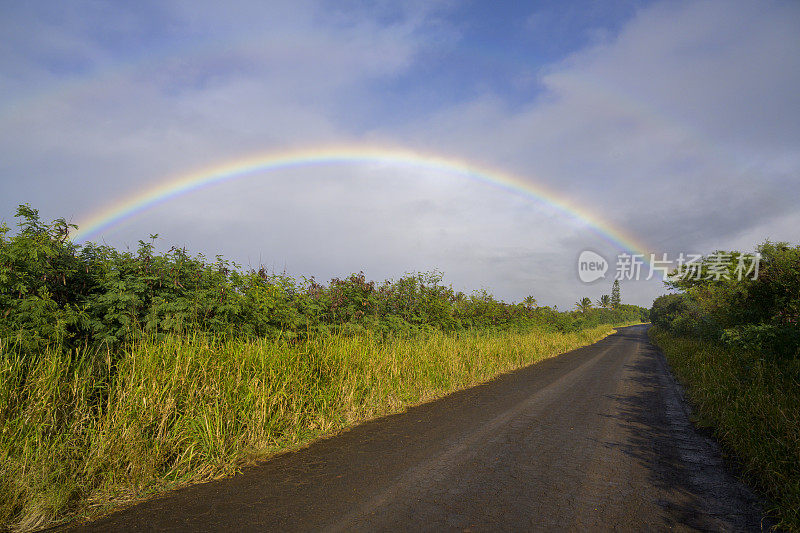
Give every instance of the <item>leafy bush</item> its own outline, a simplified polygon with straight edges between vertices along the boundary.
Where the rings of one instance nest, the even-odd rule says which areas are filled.
[[[86,318],[78,304],[81,292],[93,284],[76,253],[77,249],[68,239],[70,226],[61,218],[46,226],[39,222],[37,211],[27,206],[20,206],[16,214],[23,219],[19,225],[21,230],[16,236],[8,238],[9,227],[0,224],[0,307],[2,314],[0,325],[0,338],[11,339],[26,351],[34,351],[50,343],[66,341],[74,336],[77,328]]]
[[[789,327],[764,323],[760,324],[746,324],[727,329],[723,332],[721,339],[724,343],[747,351],[773,354],[783,358],[800,358],[800,329]]]
[[[706,338],[713,338],[719,334],[719,329],[711,318],[705,314],[694,300],[688,294],[672,294],[658,297],[654,302],[649,314],[652,324],[662,327],[667,330],[680,335],[691,335]]]
[[[441,272],[412,274],[380,284],[366,279],[364,272],[332,280],[326,287],[312,279],[297,280],[289,276],[268,273],[265,269],[242,271],[239,266],[218,256],[213,262],[200,255],[190,256],[185,249],[173,248],[164,253],[155,253],[156,234],[148,242],[140,241],[137,252],[126,252],[90,243],[81,247],[68,240],[71,227],[61,218],[48,225],[41,222],[37,211],[25,205],[18,207],[19,233],[9,236],[9,227],[0,227],[0,306],[4,310],[0,328],[0,337],[27,352],[36,353],[52,343],[69,350],[84,345],[117,347],[142,335],[157,337],[191,330],[219,337],[272,338],[297,339],[319,332],[372,330],[384,336],[405,335],[428,330],[453,331],[470,328],[522,329],[535,326],[566,332],[602,324],[631,322],[647,311],[634,306],[621,306],[613,310],[592,310],[579,316],[524,304],[510,304],[497,300],[485,290],[466,295],[442,284]]]
[[[654,301],[650,314],[653,323],[675,334],[696,336],[725,342],[732,345],[781,357],[800,357],[800,246],[792,247],[785,243],[773,243],[767,241],[758,248],[761,257],[757,276],[744,276],[741,280],[735,271],[743,255],[739,252],[715,252],[698,263],[697,274],[668,282],[667,285],[683,292],[659,297]],[[718,279],[710,274],[714,264],[714,258],[721,254],[731,258],[728,268]]]

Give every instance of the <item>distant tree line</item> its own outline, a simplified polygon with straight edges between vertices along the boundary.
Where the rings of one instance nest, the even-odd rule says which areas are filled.
[[[66,347],[87,344],[117,345],[138,335],[160,335],[190,331],[221,335],[280,337],[295,339],[330,330],[357,331],[368,329],[383,335],[407,334],[428,329],[451,331],[473,328],[519,328],[537,325],[561,331],[572,331],[604,323],[622,323],[646,316],[647,309],[628,306],[575,313],[539,306],[531,295],[516,304],[501,302],[484,290],[466,294],[443,284],[440,272],[413,274],[376,284],[360,272],[322,285],[315,280],[271,273],[263,268],[246,270],[219,256],[212,260],[176,247],[159,254],[154,249],[155,234],[149,241],[140,241],[136,253],[90,243],[79,247],[68,238],[74,226],[61,219],[44,224],[36,210],[24,204],[17,209],[19,231],[12,235],[8,226],[0,226],[0,340],[26,350],[36,350],[47,344],[59,343]]]

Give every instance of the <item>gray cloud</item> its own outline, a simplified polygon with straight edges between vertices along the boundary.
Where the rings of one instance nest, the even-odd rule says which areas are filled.
[[[800,10],[795,3],[665,2],[641,9],[617,34],[597,35],[588,47],[538,71],[540,92],[532,93],[527,103],[511,105],[501,94],[486,93],[470,101],[446,104],[425,117],[397,108],[369,132],[359,129],[364,110],[383,108],[374,81],[389,84],[443,38],[458,47],[458,29],[447,25],[446,4],[378,4],[371,9],[351,10],[310,2],[218,4],[172,3],[107,13],[103,7],[64,8],[59,15],[36,5],[6,18],[0,43],[0,91],[0,218],[9,221],[16,203],[30,202],[46,215],[80,219],[100,207],[177,175],[264,151],[329,143],[399,144],[503,169],[553,191],[629,233],[656,251],[706,251],[727,247],[750,248],[765,237],[800,241],[797,200],[800,195],[800,82]],[[396,277],[406,271],[439,268],[457,288],[487,288],[512,301],[533,293],[541,303],[569,306],[583,294],[595,298],[609,290],[610,281],[581,286],[575,274],[575,260],[581,249],[592,248],[612,260],[619,249],[579,222],[545,204],[448,174],[390,166],[349,165],[300,169],[256,176],[183,196],[116,227],[102,236],[110,245],[131,246],[150,233],[162,233],[164,245],[178,244],[213,255],[220,253],[242,262],[326,279],[362,269],[375,278]],[[623,283],[625,298],[645,305],[663,289],[659,282]],[[152,58],[135,44],[176,34]],[[130,41],[125,47],[108,37],[113,31]]]

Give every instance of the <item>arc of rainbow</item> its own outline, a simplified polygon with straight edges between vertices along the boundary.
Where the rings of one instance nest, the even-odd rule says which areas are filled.
[[[425,154],[405,149],[365,147],[324,147],[278,152],[241,159],[218,166],[203,169],[174,178],[134,196],[127,198],[93,213],[79,223],[79,230],[72,236],[75,241],[84,242],[117,224],[162,203],[181,195],[204,187],[258,173],[302,166],[343,163],[379,163],[420,168],[454,174],[501,188],[544,203],[569,216],[582,222],[607,241],[629,252],[643,254],[646,262],[649,256],[646,247],[632,236],[602,220],[586,209],[579,207],[562,196],[540,185],[536,185],[511,174],[454,158]]]

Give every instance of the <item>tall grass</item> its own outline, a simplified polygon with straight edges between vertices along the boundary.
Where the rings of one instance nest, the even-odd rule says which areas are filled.
[[[297,344],[278,340],[213,340],[203,336],[170,336],[158,341],[143,339],[127,345],[122,354],[87,349],[67,351],[58,346],[36,355],[0,349],[0,523],[14,529],[32,529],[79,516],[92,516],[118,503],[135,500],[171,487],[234,473],[244,462],[295,446],[369,418],[394,412],[547,357],[596,341],[613,331],[611,326],[606,325],[568,334],[535,329],[528,332],[439,333],[383,340],[366,332],[356,335],[324,335]]]
[[[712,429],[726,451],[734,455],[741,465],[744,476],[771,499],[771,511],[778,519],[782,528],[800,531],[800,359],[784,359],[747,352],[714,342],[679,336],[667,332],[661,328],[653,327],[650,331],[651,338],[663,351],[680,380],[687,386],[687,393],[695,408],[698,424]]]

